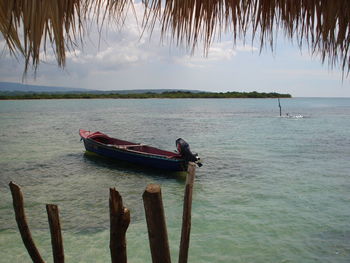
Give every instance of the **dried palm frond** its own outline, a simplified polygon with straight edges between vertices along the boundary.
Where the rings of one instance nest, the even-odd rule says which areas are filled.
[[[158,19],[161,21],[163,34],[170,32],[173,39],[178,42],[183,42],[193,48],[202,40],[207,50],[217,32],[232,32],[234,41],[240,36],[245,40],[248,29],[253,35],[253,39],[259,36],[260,48],[267,44],[273,47],[274,40],[273,36],[277,29],[282,29],[289,38],[297,38],[300,46],[307,45],[313,54],[320,54],[323,63],[327,58],[331,67],[340,64],[343,71],[350,71],[350,0],[344,0],[185,0],[144,0],[145,5],[155,11],[151,21]],[[161,13],[160,6],[164,1],[164,9]]]
[[[152,28],[159,19],[164,37],[168,31],[177,43],[184,43],[188,46],[194,48],[199,42],[203,42],[206,51],[214,38],[224,32],[231,32],[234,40],[247,37],[248,32],[252,33],[253,39],[258,39],[262,48],[267,44],[273,47],[275,30],[282,29],[289,38],[296,38],[300,46],[308,46],[313,54],[321,55],[322,62],[328,61],[330,66],[340,65],[343,71],[350,71],[350,0],[345,0],[142,0],[146,8],[144,19],[144,27]],[[0,5],[0,30],[12,54],[19,52],[25,56],[26,67],[31,63],[35,68],[40,62],[40,47],[46,45],[47,41],[53,46],[59,66],[64,66],[66,49],[72,47],[77,40],[82,38],[87,19],[92,15],[100,26],[108,18],[113,18],[120,22],[128,5],[133,0],[59,0],[1,0]]]
[[[131,0],[108,0],[104,1],[100,0],[87,0],[85,1],[79,0],[1,0],[0,5],[0,30],[6,42],[9,49],[12,54],[21,53],[25,59],[25,73],[30,63],[36,68],[40,61],[40,51],[43,46],[46,51],[46,45],[51,44],[55,54],[59,66],[64,66],[66,50],[74,46],[77,40],[81,40],[83,32],[86,27],[85,23],[90,16],[94,16],[97,22],[102,24],[106,16],[113,17],[118,20],[124,13],[125,4]]]

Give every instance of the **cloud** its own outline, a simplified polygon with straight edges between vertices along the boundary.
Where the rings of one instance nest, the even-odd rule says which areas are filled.
[[[69,52],[67,56],[67,70],[75,70],[75,67],[84,68],[87,73],[99,71],[116,71],[137,65],[142,65],[153,60],[162,60],[166,54],[165,48],[159,48],[159,43],[154,40],[147,41],[149,37],[149,32],[145,32],[140,39],[141,29],[138,23],[144,12],[143,7],[141,3],[135,3],[135,12],[138,17],[137,19],[131,11],[127,17],[124,26],[120,28],[117,24],[109,23],[104,25],[102,34],[99,32],[97,26],[92,26],[91,28],[84,47],[79,47],[73,52]],[[160,29],[156,27],[153,33],[153,39],[160,39]]]
[[[200,54],[200,52],[197,48],[195,54],[191,55],[186,54],[182,56],[176,57],[174,59],[175,62],[181,65],[191,68],[202,68],[212,66],[214,63],[232,60],[239,52],[245,52],[249,51],[253,52],[258,49],[252,46],[243,45],[233,46],[232,41],[225,41],[223,42],[217,42],[212,44],[208,50],[207,54]]]
[[[325,74],[325,70],[319,68],[317,69],[304,68],[302,69],[294,69],[290,68],[286,69],[280,69],[276,68],[278,69],[270,69],[265,71],[266,74],[274,75],[278,75],[281,79],[281,75],[284,79],[303,79],[306,77],[310,77],[319,80],[325,79],[329,80],[332,79],[332,80],[341,82],[341,72],[337,71],[328,71],[328,74]]]
[[[165,64],[170,67],[175,65],[187,68],[202,68],[210,66],[218,62],[227,61],[232,59],[236,56],[238,52],[244,52],[254,50],[253,47],[240,45],[233,48],[232,40],[219,43],[215,43],[210,47],[206,57],[202,49],[197,48],[193,55],[184,47],[172,46],[170,51],[169,42],[165,41],[172,37],[164,37],[162,42],[160,25],[156,24],[153,29],[152,33],[147,30],[143,32],[139,24],[144,14],[144,5],[140,2],[134,4],[134,12],[130,7],[123,26],[117,24],[112,22],[105,22],[101,32],[99,26],[92,22],[87,22],[90,26],[84,40],[84,45],[77,45],[66,53],[66,68],[62,70],[57,69],[56,57],[53,50],[49,48],[40,52],[41,62],[36,73],[36,82],[46,81],[51,75],[53,79],[75,78],[73,77],[85,78],[92,74],[100,74],[125,70],[135,67],[147,66],[151,63]],[[13,75],[21,76],[24,68],[23,58],[19,60],[18,71],[6,70]],[[9,57],[7,50],[0,63],[2,67],[7,67],[9,60],[14,64],[13,57]],[[0,48],[5,45],[4,41],[0,41]],[[6,74],[6,78],[11,77]]]

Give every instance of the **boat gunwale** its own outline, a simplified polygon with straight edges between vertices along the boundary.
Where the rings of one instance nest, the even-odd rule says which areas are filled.
[[[113,145],[108,145],[97,141],[91,138],[83,137],[81,138],[84,140],[88,140],[88,141],[98,145],[100,147],[102,147],[110,150],[117,151],[124,153],[130,153],[128,154],[138,155],[149,158],[155,158],[169,161],[176,162],[180,162],[185,161],[184,159],[173,157],[168,157],[170,156],[156,154],[141,152],[142,151],[131,150],[127,148],[120,148],[116,147]],[[142,146],[141,143],[140,145],[136,145],[138,146]],[[152,146],[147,146],[150,147]]]

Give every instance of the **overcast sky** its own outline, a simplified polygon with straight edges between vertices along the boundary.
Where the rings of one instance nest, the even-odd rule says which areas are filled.
[[[65,69],[58,68],[53,55],[50,50],[40,65],[35,78],[31,70],[25,79],[25,83],[40,85],[72,87],[103,90],[148,89],[189,89],[220,92],[233,91],[251,91],[288,93],[295,97],[350,97],[350,76],[342,81],[342,73],[339,68],[329,69],[327,61],[323,66],[319,57],[310,55],[307,49],[301,51],[296,44],[279,36],[273,53],[268,47],[260,53],[258,45],[239,42],[234,47],[232,40],[227,36],[222,37],[221,41],[213,43],[207,57],[203,57],[203,46],[199,46],[193,55],[183,47],[178,47],[169,41],[160,41],[159,28],[154,29],[151,39],[147,31],[140,40],[140,28],[133,16],[130,16],[121,30],[112,25],[106,26],[101,38],[95,30],[91,29],[89,36],[85,38],[85,45],[67,53],[67,64]],[[1,35],[0,42],[0,47],[2,51],[0,59],[0,81],[21,82],[24,67],[23,60],[11,57],[6,49],[4,41]],[[137,13],[142,13],[140,4],[136,4]]]

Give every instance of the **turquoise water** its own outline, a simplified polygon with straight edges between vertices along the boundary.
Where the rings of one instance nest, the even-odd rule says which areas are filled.
[[[0,101],[0,262],[31,262],[23,245],[16,225],[8,183],[12,180],[22,187],[27,216],[33,236],[41,253],[47,262],[52,262],[50,237],[45,206],[46,202],[59,205],[66,262],[110,262],[109,245],[109,221],[108,198],[110,187],[116,187],[123,197],[124,203],[131,211],[131,223],[127,232],[129,262],[151,262],[142,198],[142,194],[147,184],[156,183],[161,185],[167,222],[172,261],[177,262],[181,229],[182,205],[185,182],[185,174],[170,174],[113,162],[85,153],[78,135],[79,128],[102,131],[114,137],[149,144],[170,150],[175,149],[175,141],[179,136],[189,142],[193,151],[200,153],[204,166],[197,169],[193,199],[192,226],[189,262],[350,262],[350,99],[302,98],[281,100],[283,112],[294,116],[300,114],[305,118],[280,118],[277,101],[272,99],[168,100],[50,100],[28,101]]]

